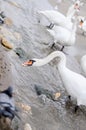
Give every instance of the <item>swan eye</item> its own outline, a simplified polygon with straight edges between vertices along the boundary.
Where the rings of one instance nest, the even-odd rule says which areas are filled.
[[[36,61],[32,60],[29,60],[28,62],[28,66],[32,66],[32,64]]]
[[[36,60],[30,60],[25,62],[21,65],[26,66],[32,66],[35,61]]]

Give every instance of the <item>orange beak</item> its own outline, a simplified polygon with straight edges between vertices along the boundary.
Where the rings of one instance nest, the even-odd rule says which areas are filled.
[[[33,62],[34,61],[30,60],[25,62],[21,65],[26,66],[32,66]]]
[[[80,25],[81,28],[83,24],[83,21],[80,21],[79,25]]]

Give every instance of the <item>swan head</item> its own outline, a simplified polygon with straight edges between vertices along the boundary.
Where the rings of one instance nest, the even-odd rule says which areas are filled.
[[[84,5],[82,4],[84,3],[80,2],[80,0],[77,0],[74,4],[74,9],[76,9],[80,10],[80,7]]]
[[[23,63],[22,65],[25,66],[34,66],[34,63],[38,61],[36,60],[32,60],[34,59],[30,60],[29,60]]]
[[[48,61],[46,61],[46,58],[40,59],[39,59],[33,58],[35,59],[31,59],[26,61],[21,65],[26,67],[31,66],[38,66],[39,67],[44,65],[48,63]]]
[[[85,20],[85,18],[81,16],[79,16],[79,27],[81,28],[82,27]]]
[[[58,65],[62,63],[63,64],[67,63],[66,62],[66,58],[64,54],[60,51],[55,51],[51,53],[47,56],[41,59],[35,59],[37,58],[30,60],[29,60],[23,63],[22,65],[25,66],[42,66],[48,63],[55,58],[57,58],[57,63]]]
[[[42,59],[38,59],[34,58],[35,59],[31,59],[23,63],[22,66],[42,66],[46,64],[45,62],[46,61]]]
[[[74,9],[79,9],[80,10],[79,6],[80,8],[79,4],[80,6],[80,1],[76,1],[74,5]]]

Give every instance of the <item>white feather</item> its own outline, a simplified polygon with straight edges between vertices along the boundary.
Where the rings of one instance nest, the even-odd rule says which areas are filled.
[[[86,77],[86,55],[85,55],[83,56],[82,57],[80,63],[81,63],[81,67]]]
[[[66,56],[61,51],[57,51],[53,52],[49,55],[46,57],[42,59],[34,59],[35,61],[33,65],[34,66],[42,66],[48,63],[53,59],[56,57],[61,59],[59,60],[57,65],[58,69],[60,75],[64,86],[69,94],[70,95],[77,100],[77,105],[86,105],[86,78],[80,74],[79,74],[75,72],[74,72],[66,67]]]

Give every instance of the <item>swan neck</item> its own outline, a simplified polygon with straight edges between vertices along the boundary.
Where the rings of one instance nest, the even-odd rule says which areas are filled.
[[[77,20],[75,20],[72,26],[73,33],[74,32],[76,32],[77,28]]]
[[[40,59],[38,65],[36,66],[42,66],[48,63],[52,60],[57,57],[58,59],[57,63],[58,61],[58,67],[62,67],[66,65],[66,58],[64,54],[62,52],[58,51],[55,51],[43,59]]]
[[[75,12],[73,4],[71,7],[69,7],[67,14],[67,18],[71,20],[71,18],[74,16]]]

